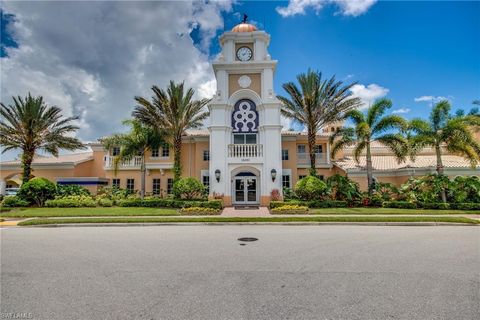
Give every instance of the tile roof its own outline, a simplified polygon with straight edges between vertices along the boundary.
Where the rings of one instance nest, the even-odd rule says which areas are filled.
[[[73,164],[75,165],[84,161],[93,160],[93,154],[91,151],[89,152],[76,153],[60,155],[57,157],[51,157],[36,155],[33,161],[33,164]],[[10,161],[0,162],[0,165],[19,165],[21,160],[14,160]]]
[[[394,156],[381,155],[381,156],[372,156],[372,163],[374,170],[381,171],[398,170],[412,168],[425,168],[429,167],[434,168],[436,167],[436,155],[418,155],[414,161],[407,159],[405,162],[399,163]],[[349,156],[344,156],[346,157],[334,161],[335,164],[344,170],[351,171],[359,171],[366,170],[366,160],[364,156],[360,157],[360,162],[357,164],[353,157]],[[443,155],[442,158],[443,164],[445,168],[470,168],[470,163],[462,157],[454,155]]]

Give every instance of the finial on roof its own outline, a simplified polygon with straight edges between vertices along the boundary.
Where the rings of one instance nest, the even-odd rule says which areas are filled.
[[[243,17],[242,23],[246,23],[247,21],[248,16],[247,16],[244,12]]]

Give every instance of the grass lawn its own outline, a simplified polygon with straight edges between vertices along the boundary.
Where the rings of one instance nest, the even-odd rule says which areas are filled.
[[[362,215],[402,215],[408,214],[417,215],[439,215],[462,214],[462,215],[469,214],[480,214],[480,211],[476,210],[444,210],[422,209],[410,209],[388,208],[370,208],[361,207],[357,208],[324,208],[310,209],[309,212],[311,214],[329,214]]]
[[[172,208],[154,208],[132,207],[107,207],[63,208],[47,208],[33,208],[17,209],[1,213],[0,217],[73,217],[77,216],[81,217],[94,216],[168,216],[179,215],[176,209]]]
[[[183,218],[179,217],[111,217],[89,218],[77,218],[63,219],[59,218],[47,219],[34,219],[21,222],[17,225],[23,226],[57,224],[86,223],[172,223],[181,222],[186,223],[190,222],[209,223],[248,222],[340,222],[445,222],[456,223],[479,224],[479,221],[462,217],[443,216],[441,217],[403,217],[393,216],[389,217],[369,216],[360,217],[356,216],[335,216],[329,217],[311,216],[309,217],[214,217],[187,217]]]

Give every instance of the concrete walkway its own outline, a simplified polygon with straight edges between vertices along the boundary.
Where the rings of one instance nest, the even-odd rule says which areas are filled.
[[[223,211],[221,215],[221,216],[230,217],[262,217],[271,216],[267,207],[260,207],[257,209],[235,209],[235,207],[225,207]]]

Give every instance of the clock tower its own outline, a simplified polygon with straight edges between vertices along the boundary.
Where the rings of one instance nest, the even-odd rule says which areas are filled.
[[[277,99],[273,89],[273,78],[277,62],[271,58],[267,50],[271,36],[264,31],[260,31],[253,25],[248,23],[244,22],[236,26],[229,32],[225,32],[219,39],[222,50],[217,60],[213,64],[217,85],[216,94],[209,105],[210,115],[210,165],[209,169],[211,194],[223,194],[225,205],[266,205],[270,202],[272,191],[276,189],[281,193],[282,185],[281,134],[280,103]]]

